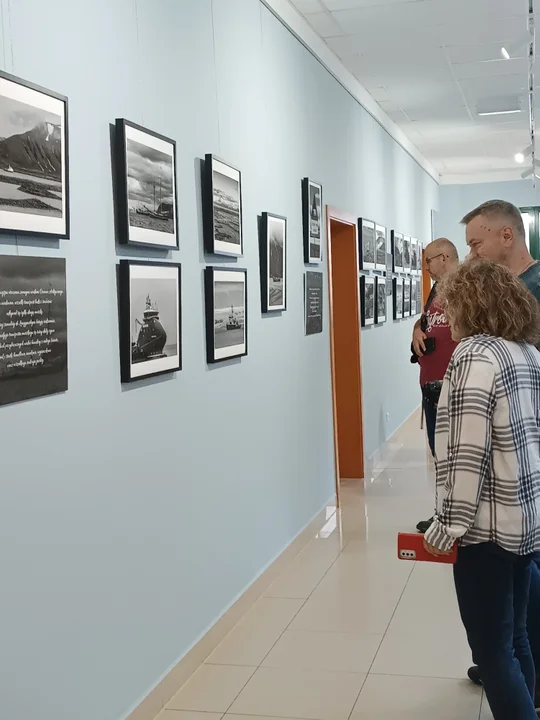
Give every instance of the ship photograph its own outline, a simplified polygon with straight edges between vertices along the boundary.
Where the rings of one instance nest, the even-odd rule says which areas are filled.
[[[0,94],[0,210],[62,219],[63,209],[62,117],[52,112]]]
[[[175,212],[173,166],[173,156],[148,145],[136,141],[128,137],[126,142],[127,158],[127,178],[129,221],[131,227],[140,228],[170,235],[175,233]]]
[[[132,365],[143,363],[151,364],[163,359],[178,356],[178,329],[177,283],[174,279],[138,278],[131,278],[131,361]]]
[[[219,349],[242,345],[245,343],[245,282],[218,281],[214,285],[214,349]]]

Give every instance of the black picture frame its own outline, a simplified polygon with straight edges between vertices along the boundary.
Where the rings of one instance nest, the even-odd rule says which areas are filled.
[[[70,235],[69,144],[69,122],[67,97],[13,75],[0,71],[0,116],[3,120],[3,136],[0,142],[0,156],[4,167],[0,167],[0,182],[15,186],[21,197],[12,197],[0,204],[0,233],[5,234],[61,239],[68,239]],[[7,125],[12,125],[13,133],[6,136]],[[25,213],[25,206],[33,211]],[[17,118],[16,126],[11,118]]]
[[[307,270],[304,274],[304,305],[305,335],[308,336],[322,333],[324,326],[324,296],[323,292],[324,278],[323,273],[319,271]]]
[[[203,204],[203,226],[204,248],[206,253],[212,255],[222,255],[230,257],[242,257],[244,253],[243,220],[242,203],[242,184],[241,171],[237,168],[212,154],[206,154],[203,166],[202,200]]]
[[[369,327],[375,324],[376,308],[376,278],[368,275],[360,275],[360,282],[361,327]]]
[[[403,317],[403,293],[404,283],[403,278],[393,278],[393,320],[401,320]]]
[[[261,297],[261,307],[262,313],[285,311],[287,306],[287,217],[265,212],[261,216],[259,243],[260,253]]]
[[[247,356],[248,352],[248,314],[247,291],[247,270],[243,269],[226,267],[206,267],[205,272],[205,305],[207,360],[208,364],[213,364],[236,358]],[[238,300],[242,301],[235,308],[235,304]],[[229,300],[231,304],[231,310],[229,314]],[[219,295],[219,303],[215,302]]]
[[[116,193],[119,243],[123,245],[164,248],[174,250],[179,248],[176,141],[125,119],[117,118],[115,125],[115,151]],[[130,193],[130,184],[134,189]]]
[[[118,267],[119,301],[120,360],[122,383],[129,383],[182,370],[182,314],[181,291],[181,265],[177,263],[150,261],[125,260],[121,259]],[[143,331],[147,337],[140,338]],[[138,317],[142,312],[142,320]]]
[[[318,264],[322,262],[323,229],[323,196],[322,185],[306,177],[302,181],[302,204],[304,247],[304,260],[305,264]]]
[[[360,270],[374,270],[376,266],[376,223],[366,218],[358,218],[358,242],[359,246],[358,250]]]
[[[379,276],[375,278],[375,325],[381,325],[385,323],[387,319],[387,306],[386,283],[386,278]]]
[[[392,251],[394,268],[394,272],[398,273],[402,273],[404,271],[403,258],[403,249],[404,235],[394,230],[391,230],[391,247]]]

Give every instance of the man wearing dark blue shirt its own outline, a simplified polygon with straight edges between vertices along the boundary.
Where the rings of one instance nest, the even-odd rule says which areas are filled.
[[[466,228],[466,238],[470,251],[469,259],[485,258],[504,265],[519,277],[540,303],[540,264],[534,260],[527,245],[524,225],[520,210],[511,203],[500,200],[493,200],[484,203],[466,215],[462,221]],[[540,557],[533,564],[528,610],[528,633],[537,673],[537,690],[536,707],[540,705]],[[473,666],[468,673],[471,680],[477,684],[482,684],[481,675],[478,667]]]

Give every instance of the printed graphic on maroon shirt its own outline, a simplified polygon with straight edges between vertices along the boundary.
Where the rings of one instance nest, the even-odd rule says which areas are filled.
[[[446,316],[438,302],[437,297],[435,297],[425,314],[427,322],[426,337],[435,339],[435,350],[434,352],[419,359],[420,369],[420,382],[421,386],[429,382],[438,381],[443,380],[452,355],[457,344],[451,337],[451,331]]]

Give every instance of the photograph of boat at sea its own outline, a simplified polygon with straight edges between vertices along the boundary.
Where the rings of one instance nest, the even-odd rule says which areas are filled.
[[[239,357],[247,354],[246,297],[246,286],[247,272],[243,270],[222,270],[218,268],[206,267],[205,274],[206,324],[207,338],[207,359],[210,364],[235,357]]]
[[[66,101],[26,86],[23,82],[0,73],[0,230],[32,233],[49,234],[65,237],[67,232],[66,209],[65,150],[64,146]]]
[[[169,234],[175,234],[173,186],[173,166],[172,157],[158,150],[128,138],[127,143],[128,199],[130,225]]]
[[[173,372],[181,369],[181,320],[180,297],[180,265],[172,263],[121,260],[119,276],[120,312],[120,339],[122,382],[126,382],[167,372]]]
[[[239,182],[235,179],[224,174],[215,169],[213,171],[213,197],[214,219],[214,228],[215,240],[221,242],[231,244],[240,247],[241,243],[240,216],[240,189]]]

